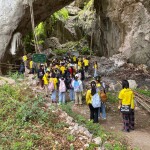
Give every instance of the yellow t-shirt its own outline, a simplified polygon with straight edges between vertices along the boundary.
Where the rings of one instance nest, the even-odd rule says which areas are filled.
[[[63,66],[61,66],[60,69],[63,75],[65,72],[66,68]]]
[[[22,57],[23,61],[27,61],[27,56],[25,55]]]
[[[33,67],[33,61],[30,61],[30,69],[34,68]]]
[[[89,64],[89,60],[85,59],[84,59],[83,63],[84,61],[84,66],[88,66]]]
[[[82,62],[80,61],[78,61],[78,66],[81,67],[82,67]]]
[[[76,62],[77,59],[74,55],[73,60],[73,62]]]
[[[48,73],[45,73],[43,77],[44,83],[44,85],[48,85],[49,81],[48,83]]]
[[[100,82],[99,84],[98,82],[96,85],[97,88],[100,88],[101,86]]]
[[[94,69],[98,69],[98,67],[95,63],[94,65]]]
[[[49,82],[53,82],[54,84],[54,88],[57,89],[57,87],[58,79],[56,78],[50,78]]]
[[[119,93],[119,96],[118,97],[121,101],[122,99],[122,105],[131,105],[131,109],[134,109],[135,105],[134,107],[134,94],[132,90],[128,88],[127,89],[126,88],[122,89]]]
[[[86,94],[86,102],[87,104],[91,104],[92,103],[92,99],[91,90],[88,90]]]

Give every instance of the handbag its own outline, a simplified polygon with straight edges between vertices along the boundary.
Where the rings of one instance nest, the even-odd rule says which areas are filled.
[[[131,109],[130,105],[122,105],[120,109],[121,113],[126,114],[130,114],[131,110]]]

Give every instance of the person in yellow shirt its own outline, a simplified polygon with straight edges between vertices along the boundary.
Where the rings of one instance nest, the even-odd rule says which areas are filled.
[[[97,73],[98,69],[98,65],[96,60],[94,63],[94,76],[95,78],[98,74]]]
[[[78,70],[80,70],[82,66],[82,63],[80,59],[78,62]]]
[[[129,82],[127,80],[123,80],[122,83],[122,89],[119,93],[119,97],[118,95],[119,100],[119,104],[118,109],[119,109],[123,106],[129,106],[131,108],[131,112],[130,110],[129,113],[122,112],[123,122],[123,131],[129,132],[130,130],[134,130],[134,106],[135,108],[134,103],[134,95],[133,91],[129,88]]]
[[[52,88],[53,86],[53,91],[52,89],[51,93],[52,91],[51,96],[52,103],[56,103],[56,96],[57,86],[58,80],[55,75],[56,74],[52,74],[49,81],[49,86],[50,84]],[[52,86],[52,84],[53,84],[53,85]]]
[[[65,73],[66,69],[64,65],[63,64],[60,68],[60,70],[63,76]]]
[[[89,60],[86,58],[84,58],[83,63],[84,63],[85,73],[85,77],[89,76],[88,75]]]
[[[45,90],[46,94],[46,97],[48,97],[48,90],[49,78],[50,72],[51,71],[47,70],[43,77],[44,85]]]
[[[89,107],[90,111],[90,120],[93,120],[94,123],[98,123],[98,112],[99,108],[94,108],[92,105],[92,96],[97,93],[97,91],[96,82],[94,81],[92,81],[90,85],[90,88],[89,86],[86,94],[86,102]]]
[[[75,55],[74,55],[72,59],[73,59],[73,63],[76,63],[77,61],[77,59]]]
[[[24,55],[22,58],[22,59],[24,63],[25,67],[27,67],[27,55]]]
[[[25,55],[22,57],[23,63],[24,61],[25,70],[25,74],[27,74],[27,58],[28,60],[27,55]]]
[[[31,58],[29,63],[30,73],[33,74],[34,74],[34,63]]]

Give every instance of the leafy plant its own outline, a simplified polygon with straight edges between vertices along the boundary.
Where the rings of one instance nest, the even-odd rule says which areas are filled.
[[[81,53],[83,55],[89,55],[90,53],[90,48],[86,46],[82,48]]]
[[[54,13],[54,18],[59,19],[67,20],[69,16],[68,10],[66,8],[62,8],[62,9]]]
[[[62,55],[67,53],[67,50],[65,49],[55,49],[54,52],[58,55]]]
[[[117,103],[118,101],[118,93],[113,93],[109,92],[108,94],[107,92],[108,100],[110,103]]]
[[[148,90],[138,89],[140,88],[136,89],[136,91],[140,93],[149,97],[150,97],[150,90]]]
[[[67,135],[67,140],[71,142],[75,141],[75,137],[72,135]]]
[[[14,73],[10,71],[8,73],[8,77],[9,77],[15,80],[16,81],[19,79],[24,79],[24,75],[23,74],[19,74],[19,72],[16,72]]]

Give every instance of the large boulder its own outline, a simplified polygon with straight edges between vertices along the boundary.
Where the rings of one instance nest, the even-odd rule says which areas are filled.
[[[96,17],[96,22],[93,42],[94,48],[96,51],[97,49],[99,55],[111,56],[119,52],[123,54],[128,58],[130,62],[138,64],[146,64],[150,67],[150,49],[149,51],[150,43],[150,0],[138,0],[140,1],[134,0],[96,0],[94,1],[97,14]]]
[[[24,35],[32,29],[31,24],[31,17],[30,13],[29,4],[30,3],[33,1],[34,14],[35,24],[37,24],[42,21],[44,20],[56,11],[67,5],[74,0],[29,0],[0,0],[0,45],[0,61],[5,61],[8,56],[8,51],[9,51],[13,35],[16,33],[19,35]],[[18,39],[18,36],[14,36],[17,37]]]

